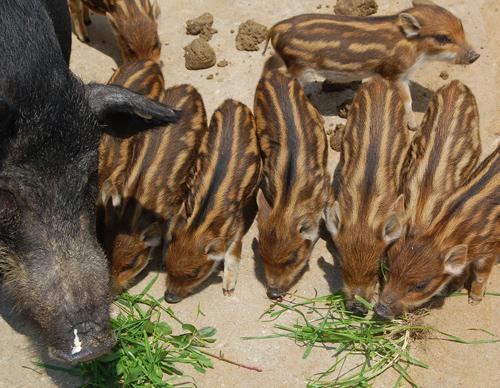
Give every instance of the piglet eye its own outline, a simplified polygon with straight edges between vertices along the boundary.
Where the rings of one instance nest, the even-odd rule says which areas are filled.
[[[297,263],[298,259],[298,252],[294,252],[286,262],[285,264],[288,265],[293,265]]]
[[[196,268],[198,269],[194,269],[189,275],[190,278],[195,278],[199,275],[201,268]]]
[[[426,280],[415,284],[409,288],[409,292],[422,292],[426,289],[430,282],[431,281]]]
[[[444,45],[444,44],[448,44],[452,43],[452,41],[450,37],[446,35],[442,34],[438,35],[435,35],[434,38],[437,42]]]

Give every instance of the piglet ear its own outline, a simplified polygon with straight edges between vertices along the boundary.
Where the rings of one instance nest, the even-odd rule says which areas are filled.
[[[387,245],[399,239],[402,233],[402,226],[400,221],[396,214],[391,214],[388,218],[384,224],[382,232],[382,236]]]
[[[257,196],[258,214],[258,219],[264,221],[268,219],[270,215],[272,209],[271,207],[267,201],[262,191],[259,191]]]
[[[299,220],[297,228],[302,237],[306,240],[312,241],[313,242],[317,240],[318,236],[318,229],[317,224],[312,221],[310,216],[304,216]]]
[[[102,205],[106,206],[109,199],[111,199],[112,205],[115,209],[121,205],[122,197],[117,187],[112,183],[110,179],[106,179],[103,183],[101,187],[100,194]]]
[[[204,249],[205,254],[209,255],[212,259],[216,261],[220,261],[224,259],[226,241],[223,237],[219,237],[212,240],[205,246],[205,251]]]
[[[390,244],[400,238],[403,233],[403,229],[402,220],[404,216],[404,196],[400,195],[397,199],[393,205],[391,214],[386,220],[384,224],[382,232],[382,236],[386,244]]]
[[[461,274],[465,268],[467,261],[467,254],[468,248],[466,244],[461,244],[455,246],[448,251],[445,256],[444,262],[444,266],[445,272],[453,276],[457,276]]]
[[[407,38],[414,38],[420,34],[421,26],[418,20],[412,15],[408,13],[402,13],[398,15],[399,20],[398,23],[403,32]]]
[[[161,14],[160,6],[159,5],[157,0],[153,1],[152,6],[153,11],[153,15],[155,19],[158,19]]]
[[[328,205],[324,211],[324,216],[325,224],[328,230],[334,239],[338,234],[341,223],[341,213],[339,204],[336,200],[332,206]]]
[[[182,229],[184,228],[187,222],[186,208],[186,204],[184,201],[183,203],[177,214],[173,217],[172,218],[168,224],[167,230],[165,235],[166,241],[167,243],[171,241],[173,237],[175,230]]]
[[[125,88],[115,85],[90,84],[86,86],[87,96],[90,106],[100,123],[105,125],[104,129],[116,136],[128,136],[138,131],[174,122],[180,118],[180,111],[173,107],[151,100],[144,96],[133,92]]]
[[[162,232],[161,226],[158,222],[154,222],[144,229],[141,234],[141,239],[147,247],[156,247],[161,244]]]

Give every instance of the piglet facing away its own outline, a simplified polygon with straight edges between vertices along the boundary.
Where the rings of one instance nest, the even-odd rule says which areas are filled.
[[[365,315],[367,311],[363,304],[355,300],[358,296],[370,301],[374,294],[378,282],[380,265],[387,247],[399,238],[402,229],[403,197],[398,194],[401,178],[400,172],[410,143],[409,134],[404,125],[404,107],[401,100],[402,93],[399,84],[378,77],[362,85],[354,99],[347,120],[340,158],[333,181],[334,203],[328,206],[325,212],[326,225],[335,244],[336,255],[343,275],[345,294],[348,308],[359,315]]]
[[[57,24],[64,13],[58,11],[67,4],[60,1],[19,0],[0,2],[0,79],[0,271],[3,276],[3,286],[15,299],[19,308],[24,310],[41,328],[52,356],[67,362],[90,360],[108,351],[116,341],[109,324],[110,278],[108,263],[96,239],[95,220],[95,202],[97,194],[97,168],[99,139],[102,131],[120,133],[113,125],[117,120],[134,121],[144,127],[173,121],[178,114],[173,109],[117,86],[83,85],[68,69],[68,44],[70,31]]]
[[[327,169],[327,142],[321,117],[308,100],[298,81],[278,71],[271,71],[264,74],[258,85],[255,96],[255,112],[263,165],[262,195],[258,197],[259,210],[257,219],[259,234],[259,250],[263,260],[268,289],[268,296],[274,299],[283,295],[305,267],[319,235],[319,225],[322,213],[329,196],[329,175]]]
[[[254,118],[249,108],[238,102],[228,99],[213,114],[209,129],[202,143],[194,177],[190,185],[188,197],[178,215],[172,223],[167,236],[167,247],[164,258],[167,275],[166,301],[172,303],[178,302],[192,292],[215,270],[220,262],[224,262],[223,291],[225,295],[231,295],[234,291],[238,274],[242,245],[241,240],[245,232],[245,213],[254,200],[258,188],[260,173],[260,159]]]
[[[498,195],[499,173],[498,149],[476,168],[480,153],[479,118],[476,101],[470,90],[458,81],[454,81],[438,90],[424,118],[421,132],[414,139],[405,163],[403,185],[405,196],[405,234],[388,250],[389,277],[376,308],[378,315],[389,318],[421,305],[450,285],[460,287],[464,284],[465,269],[471,269],[478,282],[473,281],[471,299],[481,300],[484,283],[498,255]]]
[[[337,82],[349,82],[366,78],[379,74],[390,80],[398,80],[404,88],[405,109],[410,129],[415,129],[417,124],[413,116],[409,82],[413,74],[422,63],[431,60],[443,60],[461,64],[471,64],[480,57],[467,42],[461,21],[447,10],[430,2],[414,1],[414,7],[390,16],[359,17],[313,14],[300,15],[277,23],[270,31],[269,37],[276,52],[284,61],[290,74],[297,77],[308,71],[315,72]]]

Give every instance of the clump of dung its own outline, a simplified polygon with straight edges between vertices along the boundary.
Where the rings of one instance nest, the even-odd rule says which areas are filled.
[[[214,21],[213,15],[207,12],[198,17],[193,19],[187,20],[186,25],[186,33],[189,35],[200,35],[200,37],[206,39],[207,41],[211,39],[214,34],[217,33],[217,29],[212,28]]]
[[[264,26],[252,20],[248,20],[241,24],[240,24],[236,38],[236,48],[241,51],[259,51],[259,44],[263,42],[267,37],[267,28]]]
[[[197,70],[209,68],[215,65],[216,61],[216,56],[215,52],[205,39],[201,38],[197,38],[184,48],[185,52],[184,56],[185,58],[185,67],[189,70]]]
[[[374,14],[378,11],[378,3],[374,0],[337,0],[334,10],[335,14],[339,15],[356,16],[368,16]]]

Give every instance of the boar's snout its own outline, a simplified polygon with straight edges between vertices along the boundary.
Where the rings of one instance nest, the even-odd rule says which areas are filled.
[[[269,298],[274,300],[282,298],[283,294],[284,296],[284,292],[282,289],[278,288],[268,288],[267,293],[267,295]]]
[[[64,362],[72,364],[89,361],[97,358],[109,352],[117,342],[116,337],[109,327],[105,329],[93,322],[85,322],[74,326],[72,330],[65,339],[65,344],[64,349],[51,347],[49,350],[52,357]]]

